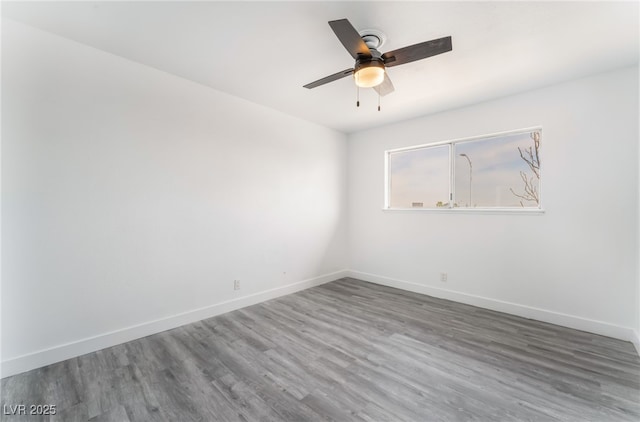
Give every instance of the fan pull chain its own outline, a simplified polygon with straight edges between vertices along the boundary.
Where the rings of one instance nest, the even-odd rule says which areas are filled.
[[[357,100],[356,104],[358,108],[360,106],[359,95],[359,86],[356,85],[357,91]]]
[[[379,111],[381,110],[380,101],[381,101],[380,99],[381,97],[379,93],[378,95],[378,105],[377,110]]]

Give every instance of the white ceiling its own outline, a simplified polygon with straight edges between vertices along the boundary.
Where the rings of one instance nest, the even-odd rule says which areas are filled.
[[[639,15],[637,2],[224,2],[149,2],[3,2],[2,15],[62,36],[307,120],[348,133],[384,124],[487,100],[570,79],[638,63],[639,57]],[[377,111],[377,96],[372,89],[361,90],[361,108],[355,106],[355,87],[350,77],[310,90],[301,87],[305,84],[354,65],[352,60],[326,22],[347,17],[356,29],[373,28],[381,30],[388,36],[382,52],[449,35],[453,38],[453,51],[424,60],[387,69],[397,91],[382,98],[382,111]]]

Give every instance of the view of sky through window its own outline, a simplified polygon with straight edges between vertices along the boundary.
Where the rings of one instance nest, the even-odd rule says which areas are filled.
[[[462,142],[455,144],[455,194],[457,205],[461,207],[502,207],[539,206],[534,200],[525,200],[517,195],[524,196],[524,189],[523,172],[537,192],[539,182],[524,159],[520,156],[520,151],[528,157],[526,153],[531,148],[535,155],[533,140],[529,133],[520,133],[511,135],[492,138],[480,141]]]
[[[408,208],[415,207],[415,204],[424,204],[420,207],[433,208],[438,203],[448,202],[449,194],[449,167],[450,163],[449,152],[449,145],[443,145],[434,147],[399,152],[391,154],[389,158],[390,189],[391,193],[390,200],[390,208]]]
[[[539,208],[539,151],[540,131],[510,134],[402,151],[389,153],[389,208],[447,208],[451,206],[457,208]],[[453,204],[449,202],[450,176],[450,164],[454,165],[453,193]]]

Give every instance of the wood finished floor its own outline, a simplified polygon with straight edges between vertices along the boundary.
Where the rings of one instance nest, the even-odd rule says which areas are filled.
[[[328,284],[18,375],[2,380],[2,404],[56,404],[58,411],[56,417],[1,416],[6,421],[233,421],[563,421],[640,421],[640,359],[630,343],[351,279],[343,279]]]

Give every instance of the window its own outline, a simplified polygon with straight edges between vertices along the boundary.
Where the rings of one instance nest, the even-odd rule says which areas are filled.
[[[387,187],[385,209],[540,209],[540,148],[541,128],[536,128],[505,133],[387,151],[386,156]]]

